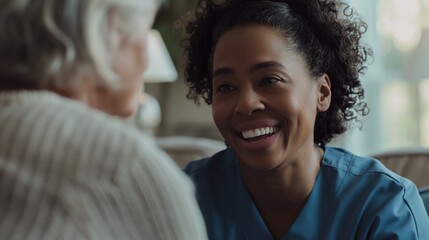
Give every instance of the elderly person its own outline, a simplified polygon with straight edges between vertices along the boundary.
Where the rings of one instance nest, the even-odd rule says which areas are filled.
[[[206,239],[203,220],[193,197],[193,188],[190,182],[165,154],[159,151],[153,142],[115,116],[127,117],[136,110],[141,75],[147,63],[146,54],[146,38],[158,5],[152,0],[33,0],[29,1],[1,0],[0,7],[0,239],[139,239]]]

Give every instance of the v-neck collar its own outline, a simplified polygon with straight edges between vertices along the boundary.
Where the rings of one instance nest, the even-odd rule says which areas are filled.
[[[236,211],[237,221],[241,228],[243,234],[247,240],[254,239],[258,239],[265,240],[272,239],[269,231],[265,224],[265,223],[247,189],[240,173],[239,167],[237,165],[235,177],[235,181],[233,181],[236,185],[234,201]]]
[[[317,216],[323,216],[323,214],[319,214],[314,211],[325,211],[326,204],[335,196],[336,189],[335,185],[328,188],[322,187],[330,184],[324,184],[325,181],[329,181],[329,176],[323,176],[322,166],[324,165],[326,152],[330,151],[327,147],[322,158],[321,167],[312,190],[303,208],[287,233],[282,238],[282,240],[291,239],[317,239],[320,233],[326,230],[318,229],[320,221],[324,221],[324,219],[318,219]],[[235,176],[235,193],[234,202],[236,211],[237,221],[241,227],[241,230],[246,239],[272,240],[272,237],[262,217],[245,185],[237,165]]]

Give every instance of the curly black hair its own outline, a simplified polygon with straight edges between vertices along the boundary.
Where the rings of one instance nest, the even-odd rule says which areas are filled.
[[[366,32],[367,26],[360,18],[356,17],[354,11],[348,4],[333,0],[210,0],[199,0],[195,13],[186,25],[185,31],[188,36],[182,41],[185,51],[185,81],[189,89],[187,98],[193,100],[198,104],[201,97],[209,105],[212,100],[212,59],[215,46],[219,38],[227,31],[240,26],[255,24],[273,27],[283,34],[292,44],[295,50],[303,56],[306,61],[310,71],[315,76],[328,75],[330,79],[332,96],[330,108],[325,112],[319,112],[316,118],[314,133],[314,143],[320,146],[324,145],[337,135],[346,131],[349,126],[348,122],[360,122],[360,117],[367,115],[369,111],[367,103],[363,101],[364,93],[359,77],[366,69],[365,62],[372,53],[371,49],[361,42],[362,34]]]

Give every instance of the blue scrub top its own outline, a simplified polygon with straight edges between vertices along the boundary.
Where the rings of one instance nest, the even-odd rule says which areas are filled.
[[[320,169],[314,187],[301,212],[289,230],[282,239],[342,239],[424,239],[429,240],[429,219],[416,187],[412,182],[390,171],[377,160],[357,156],[343,149],[326,146]],[[209,237],[213,240],[271,240],[272,238],[242,179],[238,165],[238,158],[231,149],[226,149],[209,158],[192,162],[184,169],[194,182],[196,186],[196,196],[205,220]]]

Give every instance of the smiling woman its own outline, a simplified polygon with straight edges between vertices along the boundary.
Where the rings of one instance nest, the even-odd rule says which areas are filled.
[[[326,111],[330,101],[330,81],[325,73],[316,79],[309,73],[308,68],[303,58],[285,45],[285,41],[281,33],[270,27],[259,25],[250,25],[226,32],[218,41],[213,56],[213,117],[216,124],[226,141],[237,153],[247,166],[263,170],[268,170],[291,163],[283,161],[294,159],[296,154],[300,153],[306,160],[313,161],[311,157],[315,153],[307,150],[313,147],[313,129],[317,111]],[[262,135],[266,127],[273,132]]]
[[[188,97],[196,101],[201,98],[212,105],[213,119],[229,148],[209,158],[190,163],[184,170],[196,182],[197,196],[211,239],[385,239],[398,238],[423,239],[429,237],[429,220],[415,185],[411,182],[391,172],[376,160],[358,156],[343,149],[326,146],[332,138],[346,131],[349,124],[368,114],[368,108],[363,100],[364,92],[358,77],[366,69],[364,64],[371,50],[361,44],[361,37],[366,29],[366,24],[356,18],[348,5],[334,0],[286,1],[226,0],[222,1],[200,0],[194,19],[190,20],[187,26],[188,37],[185,42],[186,58],[186,82],[190,88]]]

